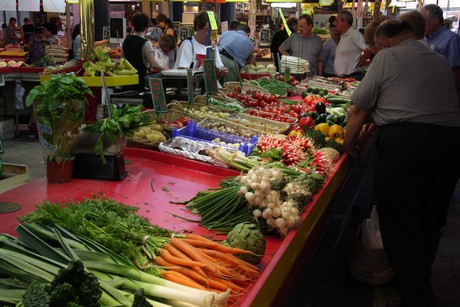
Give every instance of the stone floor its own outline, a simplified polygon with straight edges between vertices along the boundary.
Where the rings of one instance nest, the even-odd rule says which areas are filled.
[[[305,254],[305,261],[299,265],[295,278],[286,290],[287,295],[281,298],[277,306],[290,306],[334,307],[338,306],[351,307],[375,307],[398,306],[400,299],[394,284],[390,283],[382,286],[372,286],[353,281],[348,272],[348,263],[353,254],[354,246],[354,235],[356,227],[363,218],[368,217],[372,202],[372,189],[369,174],[369,162],[365,159],[354,163],[352,174],[338,192],[325,215],[321,238]],[[456,190],[453,202],[450,209],[447,226],[445,227],[437,258],[433,268],[433,285],[440,302],[440,307],[451,307],[460,306],[460,183]],[[37,139],[22,133],[20,137],[3,141],[4,153],[1,158],[3,162],[29,165],[30,181],[46,175],[42,149]]]

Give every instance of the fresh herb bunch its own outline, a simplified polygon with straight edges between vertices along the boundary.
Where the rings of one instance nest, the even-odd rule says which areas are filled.
[[[84,116],[84,108],[86,103],[86,99],[84,95],[93,95],[91,90],[85,82],[73,74],[58,74],[56,75],[51,75],[51,79],[47,80],[42,84],[36,86],[31,90],[26,98],[26,105],[29,107],[35,102],[34,108],[42,142],[49,150],[49,160],[54,160],[58,162],[74,159],[71,153],[71,147],[75,138],[79,133]]]
[[[149,124],[152,120],[149,116],[142,112],[142,105],[134,106],[125,105],[123,108],[117,109],[112,105],[112,109],[111,116],[100,120],[95,123],[84,128],[84,131],[93,132],[99,132],[100,134],[95,146],[95,153],[99,155],[102,161],[105,163],[104,150],[104,138],[107,137],[113,145],[122,139],[131,131],[136,129],[141,126]]]

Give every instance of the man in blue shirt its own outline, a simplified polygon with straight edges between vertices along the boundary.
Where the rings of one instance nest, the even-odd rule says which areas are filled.
[[[425,19],[426,24],[425,33],[427,40],[430,45],[432,50],[438,52],[446,57],[453,72],[457,89],[460,90],[460,36],[453,32],[444,25],[443,11],[438,5],[432,4],[428,4],[422,8],[421,12]]]
[[[250,29],[246,24],[241,24],[237,26],[235,31],[226,31],[221,35],[218,46],[222,61],[224,65],[229,70],[228,75],[224,78],[223,82],[235,81],[239,80],[239,70],[248,63],[251,63],[254,59],[253,55],[254,45],[249,37]]]

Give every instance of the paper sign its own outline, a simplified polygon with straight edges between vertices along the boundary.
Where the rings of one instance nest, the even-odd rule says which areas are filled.
[[[1,1],[0,2],[0,11],[16,11],[16,0],[3,0]]]
[[[208,16],[209,20],[210,27],[212,31],[218,30],[218,26],[216,21],[215,16],[213,11],[207,11]]]
[[[156,113],[166,113],[168,112],[166,102],[166,100],[163,87],[162,79],[160,78],[149,78],[149,83],[152,100],[153,105]]]
[[[19,0],[18,3],[18,11],[40,11],[40,1],[38,0]]]
[[[66,8],[66,5],[65,0],[42,0],[43,4],[43,10],[46,12],[59,12],[64,13]]]
[[[209,95],[215,93],[218,89],[216,71],[214,62],[214,58],[205,58],[207,59],[203,59],[204,77],[206,92]]]

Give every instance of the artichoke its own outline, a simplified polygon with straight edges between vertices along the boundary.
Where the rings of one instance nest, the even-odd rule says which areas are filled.
[[[235,254],[235,256],[245,261],[255,265],[260,262],[265,252],[266,242],[263,234],[259,229],[256,224],[250,223],[239,223],[228,233],[227,238],[223,243],[224,244],[233,247],[242,249],[247,250],[252,252],[252,254]]]

